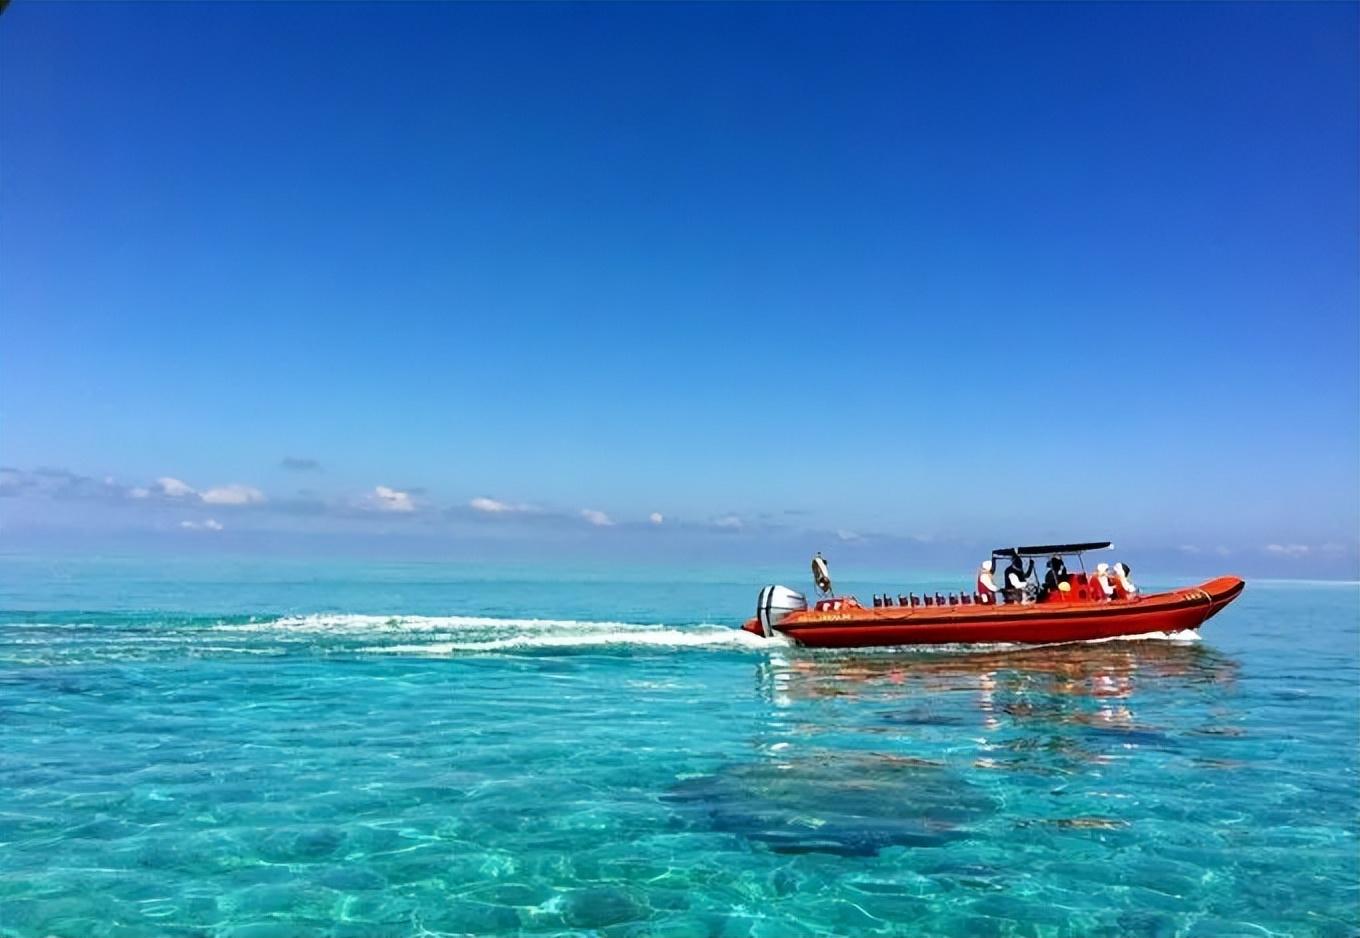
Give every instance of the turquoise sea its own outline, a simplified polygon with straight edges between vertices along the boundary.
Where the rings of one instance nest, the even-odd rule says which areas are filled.
[[[825,653],[768,644],[737,631],[765,581],[804,584],[802,557],[785,571],[500,567],[446,564],[0,556],[0,936],[211,936],[215,938],[478,935],[725,936],[876,935],[1023,936],[1356,936],[1359,917],[1360,586],[1257,581],[1196,640],[1164,639],[1024,649]],[[854,592],[957,587],[961,583],[905,578],[843,584]]]

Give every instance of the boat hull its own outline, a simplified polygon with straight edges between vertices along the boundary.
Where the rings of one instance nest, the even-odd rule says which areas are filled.
[[[1039,644],[1070,642],[1196,629],[1238,596],[1246,585],[1240,578],[1228,576],[1211,580],[1197,587],[1125,600],[1094,602],[1060,602],[987,606],[975,605],[871,608],[856,607],[832,611],[814,610],[793,613],[776,624],[775,630],[803,646],[837,648],[939,644],[1006,643]],[[746,622],[745,629],[762,635],[757,619]]]

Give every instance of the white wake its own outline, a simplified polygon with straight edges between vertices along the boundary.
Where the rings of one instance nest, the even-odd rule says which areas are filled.
[[[241,623],[223,623],[212,627],[214,631],[272,637],[284,641],[312,640],[371,641],[352,650],[363,653],[410,655],[440,655],[529,651],[538,649],[607,648],[692,648],[754,650],[787,647],[785,639],[769,640],[734,627],[707,624],[688,626],[560,619],[401,615],[397,616],[320,613]]]

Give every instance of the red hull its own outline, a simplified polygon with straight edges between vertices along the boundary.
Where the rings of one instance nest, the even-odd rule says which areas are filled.
[[[806,647],[858,647],[968,643],[1058,643],[1194,629],[1235,599],[1246,585],[1242,579],[1229,576],[1208,581],[1201,586],[1126,600],[986,606],[977,605],[869,608],[858,607],[831,611],[810,610],[790,613],[774,629]],[[762,635],[759,622],[752,618],[742,628]]]

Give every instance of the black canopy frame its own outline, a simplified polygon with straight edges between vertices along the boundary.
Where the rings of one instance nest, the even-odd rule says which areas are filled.
[[[993,558],[1026,558],[1047,557],[1055,555],[1076,555],[1084,575],[1085,571],[1083,555],[1086,551],[1102,550],[1112,548],[1112,542],[1105,542],[1090,542],[1066,544],[1038,545],[998,548],[993,551]]]
[[[1071,554],[1079,554],[1087,551],[1111,548],[1113,543],[1108,542],[1096,542],[996,548],[993,552],[993,556],[1005,556],[1034,557]]]

